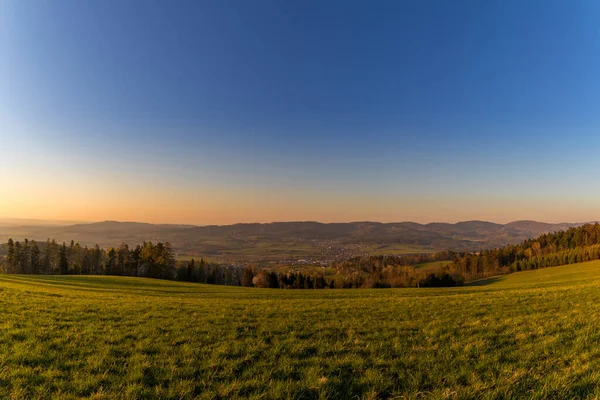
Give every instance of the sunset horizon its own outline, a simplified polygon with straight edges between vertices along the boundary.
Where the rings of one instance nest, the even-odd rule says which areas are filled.
[[[342,221],[363,220],[416,222],[482,220],[505,222],[514,220],[569,221],[600,220],[600,189],[594,184],[600,161],[590,153],[600,146],[599,88],[600,51],[595,17],[600,11],[594,3],[541,8],[525,5],[443,4],[433,12],[425,5],[383,4],[370,10],[359,4],[317,7],[295,4],[235,4],[185,2],[180,8],[149,4],[141,12],[134,3],[101,2],[85,3],[64,0],[56,3],[6,1],[1,22],[0,101],[4,116],[0,120],[0,214],[9,217],[96,221],[109,219],[169,223],[214,224],[297,220]]]
[[[577,224],[594,223],[600,219],[564,220],[550,220],[526,218],[499,220],[476,218],[440,220],[436,219],[430,220],[426,219],[422,220],[398,219],[386,220],[364,219],[330,220],[306,219],[244,220],[232,222],[217,222],[209,223],[184,221],[146,220],[106,218],[84,220],[84,219],[40,218],[35,218],[19,216],[14,217],[0,215],[0,223],[9,224],[12,220],[17,226],[21,221],[25,221],[29,225],[35,225],[37,222],[45,224],[67,225],[82,224],[94,224],[110,222],[121,223],[134,223],[160,225],[174,225],[207,226],[213,225],[218,226],[227,226],[239,224],[263,224],[286,223],[303,223],[336,224],[369,223],[391,224],[414,223],[422,225],[441,223],[439,224],[455,224],[469,222],[483,222],[503,225],[515,222],[537,222],[551,224]]]

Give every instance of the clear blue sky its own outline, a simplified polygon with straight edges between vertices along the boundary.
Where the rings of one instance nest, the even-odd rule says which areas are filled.
[[[2,181],[0,216],[72,219],[121,219],[160,222],[222,223],[239,221],[306,220],[454,221],[468,219],[509,220],[527,218],[552,221],[600,219],[600,190],[596,182],[600,166],[600,83],[600,2],[594,1],[178,1],[4,1],[0,5],[0,177]]]

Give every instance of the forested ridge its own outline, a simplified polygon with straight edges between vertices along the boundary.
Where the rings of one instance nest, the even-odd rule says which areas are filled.
[[[594,223],[542,235],[534,239],[526,240],[520,244],[507,246],[478,252],[445,252],[422,256],[418,262],[411,263],[410,256],[390,257],[383,256],[362,258],[357,258],[333,264],[337,269],[338,273],[343,277],[341,287],[403,287],[436,286],[453,286],[488,277],[526,270],[558,266],[600,259],[600,224]],[[448,264],[435,271],[421,272],[411,266],[428,260],[452,260]]]
[[[549,234],[544,234],[534,239],[527,240],[518,245],[509,245],[501,248],[474,253],[466,253],[455,258],[449,269],[460,274],[468,281],[506,273],[570,264],[600,259],[600,224],[594,223]]]

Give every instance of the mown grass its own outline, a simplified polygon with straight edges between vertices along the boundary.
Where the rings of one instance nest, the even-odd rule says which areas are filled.
[[[89,398],[100,399],[319,398],[594,398],[600,395],[600,261],[521,273],[480,281],[461,288],[433,289],[292,291],[222,287],[133,278],[65,276],[61,277],[0,275],[0,398]]]

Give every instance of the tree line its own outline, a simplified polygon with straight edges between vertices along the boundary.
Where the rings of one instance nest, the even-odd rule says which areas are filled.
[[[450,262],[461,254],[449,250],[430,254],[404,255],[384,255],[361,257],[355,257],[347,260],[330,263],[330,268],[335,268],[337,278],[335,287],[344,288],[386,288],[454,286],[461,285],[464,281],[460,275],[452,273],[445,268],[435,272],[427,271],[420,271],[417,266],[426,263],[440,261],[446,261]]]
[[[600,259],[600,224],[594,223],[571,228],[564,231],[544,234],[536,238],[527,240],[519,244],[476,252],[453,253],[449,251],[427,256],[383,256],[356,258],[331,264],[339,277],[337,287],[357,288],[362,287],[430,287],[453,286],[488,277],[520,271],[564,265]],[[422,257],[423,263],[435,260],[452,260],[434,272],[421,272],[412,263]]]
[[[280,275],[252,266],[234,266],[208,262],[203,259],[186,261],[177,261],[171,246],[168,242],[146,242],[131,248],[125,243],[118,247],[105,249],[96,246],[89,248],[73,241],[68,246],[64,241],[61,245],[54,240],[48,240],[44,243],[26,239],[21,242],[9,239],[7,244],[2,246],[2,251],[6,256],[0,256],[0,272],[12,274],[77,275],[99,275],[132,276],[221,285],[294,288],[324,288],[326,284],[323,278],[300,273]]]
[[[468,253],[456,256],[454,261],[447,269],[463,276],[465,280],[470,281],[496,275],[527,270],[564,265],[600,259],[600,224],[594,223],[572,228],[566,230],[542,235],[537,238],[527,240],[517,245],[510,245],[500,248],[487,250],[475,253]]]
[[[4,272],[17,274],[106,275],[139,276],[168,279],[173,279],[176,265],[174,253],[169,243],[159,243],[146,242],[133,248],[125,244],[116,248],[102,249],[98,245],[89,248],[73,241],[68,246],[64,241],[61,245],[54,240],[48,240],[44,243],[26,239],[22,242],[9,239],[6,248],[6,256],[2,267]]]
[[[3,249],[6,254],[4,258],[0,257],[0,267],[3,273],[20,274],[78,275],[100,275],[133,276],[207,283],[237,285],[241,284],[241,271],[237,268],[207,262],[203,259],[188,262],[176,261],[174,251],[168,242],[146,242],[131,248],[125,243],[118,247],[105,249],[96,246],[89,248],[73,241],[68,246],[64,241],[61,245],[54,240],[48,240],[44,243],[26,239],[21,242],[10,239]]]
[[[26,239],[21,242],[9,239],[7,244],[2,246],[2,250],[6,257],[0,257],[0,271],[13,274],[79,275],[105,275],[145,277],[211,284],[267,288],[296,289],[367,288],[425,286],[452,286],[460,283],[447,273],[425,274],[416,272],[411,264],[418,262],[425,262],[450,259],[455,253],[445,252],[428,255],[356,257],[342,262],[334,262],[330,266],[336,269],[335,277],[326,277],[322,271],[301,271],[285,268],[281,271],[253,266],[233,266],[207,262],[203,259],[186,261],[177,261],[173,250],[168,242],[147,242],[133,247],[123,244],[115,248],[102,249],[98,245],[89,248],[71,240],[69,245],[50,240],[41,243]]]
[[[352,257],[348,260],[331,262],[326,268],[310,271],[299,271],[291,267],[280,266],[275,268],[260,269],[253,278],[253,286],[269,288],[317,289],[336,288],[385,288],[457,286],[463,283],[462,277],[447,270],[433,272],[427,271],[420,271],[415,268],[415,264],[437,261],[446,261],[450,262],[459,254],[451,251],[444,251],[431,254]],[[324,270],[335,270],[335,275],[324,276]]]
[[[220,265],[203,260],[177,261],[169,243],[159,243],[146,242],[131,249],[126,243],[116,248],[102,249],[97,245],[91,248],[71,241],[70,245],[50,240],[40,244],[26,239],[22,242],[10,240],[2,249],[7,257],[0,257],[0,269],[6,273],[31,274],[81,274],[135,276],[224,285],[270,288],[306,289],[349,288],[434,287],[461,285],[466,282],[491,276],[525,270],[556,266],[600,259],[600,224],[596,223],[547,234],[513,245],[472,253],[458,253],[447,251],[429,255],[356,257],[345,261],[331,263],[328,267],[335,269],[335,275],[326,277],[323,271],[298,271],[290,268],[279,270],[249,266]],[[424,272],[415,267],[416,262],[423,263],[433,261],[449,261],[435,272],[428,271]]]

